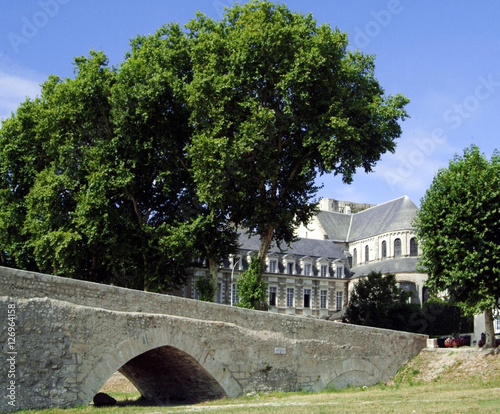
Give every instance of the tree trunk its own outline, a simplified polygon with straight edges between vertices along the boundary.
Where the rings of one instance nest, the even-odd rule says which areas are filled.
[[[486,335],[484,348],[494,348],[496,347],[496,343],[494,329],[493,311],[492,309],[488,309],[484,311],[485,323],[485,335]]]
[[[269,226],[266,231],[264,235],[260,237],[260,248],[258,254],[258,258],[261,262],[262,267],[263,271],[265,268],[268,251],[270,247],[273,235],[274,230],[274,226]]]

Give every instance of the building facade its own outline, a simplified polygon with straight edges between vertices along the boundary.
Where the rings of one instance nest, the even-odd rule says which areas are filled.
[[[427,297],[424,285],[428,275],[417,270],[417,262],[420,252],[412,223],[418,211],[417,207],[408,197],[404,196],[388,202],[377,205],[373,205],[345,202],[329,199],[320,200],[320,211],[307,226],[303,226],[298,229],[299,237],[313,238],[330,240],[345,247],[349,265],[349,291],[354,286],[359,278],[368,275],[371,271],[394,274],[399,285],[412,293],[411,302],[416,303],[422,303]]]
[[[412,292],[411,302],[422,303],[425,298],[424,284],[426,275],[416,270],[419,251],[412,222],[418,210],[407,196],[378,205],[347,202],[330,199],[322,199],[319,204],[319,211],[308,224],[297,229],[298,241],[283,250],[273,245],[269,250],[263,277],[267,285],[269,310],[275,312],[329,318],[341,318],[347,304],[349,292],[358,280],[372,271],[379,271],[384,274],[393,273],[400,286]],[[248,268],[252,254],[259,251],[259,238],[240,233],[240,253],[227,258],[219,266],[216,302],[234,306],[238,300],[236,282],[240,274]],[[182,296],[197,299],[198,295],[191,282],[179,292]],[[205,273],[207,269],[196,269],[193,279]]]
[[[283,250],[271,245],[267,258],[263,277],[267,285],[269,310],[274,312],[317,317],[340,317],[347,303],[347,297],[349,278],[349,266],[347,257],[338,245],[326,240],[300,239],[289,247]],[[224,260],[218,273],[218,281],[216,302],[229,305],[235,305],[238,300],[238,293],[236,287],[236,283],[240,274],[249,267],[251,256],[259,250],[260,240],[256,237],[249,237],[241,232],[240,237],[240,253]],[[191,282],[183,289],[182,296],[197,299],[198,295]],[[203,274],[206,270],[200,269],[195,271],[195,278]]]

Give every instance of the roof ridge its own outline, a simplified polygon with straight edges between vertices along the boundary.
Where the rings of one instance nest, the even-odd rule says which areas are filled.
[[[386,204],[391,203],[398,200],[406,198],[407,199],[411,201],[407,195],[404,195],[388,201],[378,204],[353,214],[354,215],[356,215],[370,210]]]
[[[350,233],[351,231],[353,218],[354,214],[351,214],[349,226],[346,238],[346,240],[344,241],[348,242],[349,241]]]

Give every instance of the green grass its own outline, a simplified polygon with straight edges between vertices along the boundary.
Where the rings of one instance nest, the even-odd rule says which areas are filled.
[[[370,387],[350,388],[344,390],[326,391],[319,393],[286,393],[280,392],[265,394],[257,394],[247,397],[220,400],[191,406],[162,407],[142,406],[135,402],[139,394],[109,393],[121,402],[119,406],[104,408],[90,406],[67,409],[57,409],[26,411],[26,413],[49,414],[67,414],[142,413],[146,414],[203,412],[220,414],[249,413],[307,414],[314,413],[361,413],[365,414],[394,413],[437,413],[500,412],[500,378],[492,378],[485,381],[474,378],[447,382],[415,383],[411,378],[418,374],[418,369],[413,368],[411,372],[398,374],[399,381],[395,380],[393,385],[381,384]],[[126,399],[128,405],[123,405]]]

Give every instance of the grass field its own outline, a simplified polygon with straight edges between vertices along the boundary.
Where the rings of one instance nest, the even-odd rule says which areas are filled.
[[[118,406],[106,408],[98,408],[90,406],[67,409],[57,409],[24,411],[28,413],[53,414],[64,414],[141,413],[148,414],[171,413],[197,413],[201,412],[226,414],[239,413],[277,413],[281,414],[340,413],[359,413],[368,414],[375,413],[500,413],[500,377],[498,353],[476,361],[477,372],[471,369],[467,361],[456,359],[457,355],[450,351],[445,360],[439,359],[440,368],[436,366],[436,355],[431,360],[439,374],[431,378],[422,379],[423,371],[429,370],[429,360],[420,356],[407,366],[388,384],[381,384],[370,387],[354,388],[317,393],[283,393],[257,394],[236,399],[226,399],[195,405],[170,407],[144,406],[140,405],[139,394],[111,393],[119,402]]]

